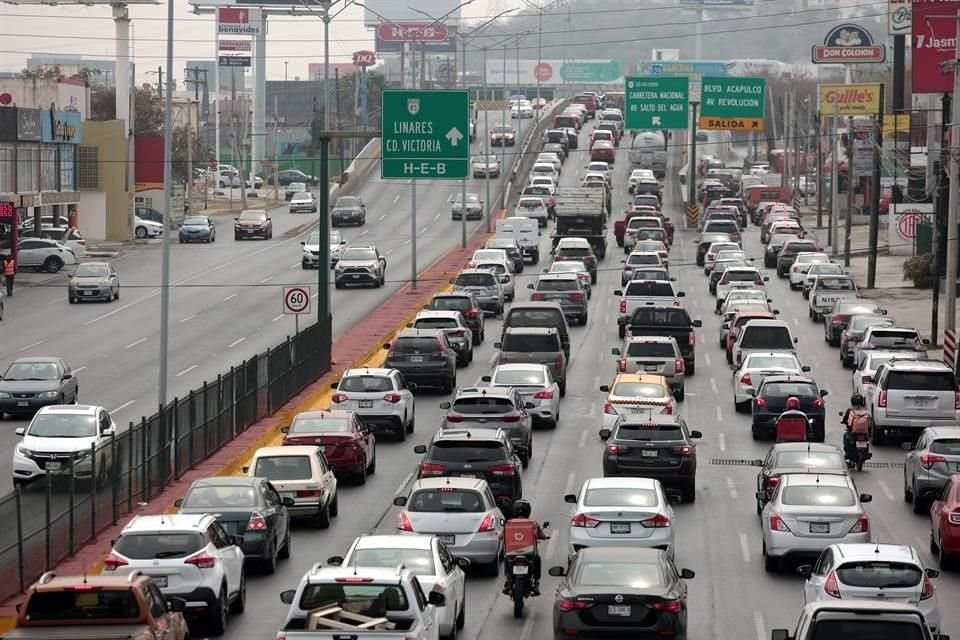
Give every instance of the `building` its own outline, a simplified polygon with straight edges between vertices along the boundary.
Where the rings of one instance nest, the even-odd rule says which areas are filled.
[[[38,71],[55,66],[59,67],[64,76],[70,76],[79,74],[85,69],[94,72],[89,75],[89,83],[95,86],[112,87],[116,86],[116,61],[111,59],[89,59],[82,56],[63,54],[33,54],[27,61],[27,69],[31,71]]]
[[[52,105],[61,110],[78,112],[83,120],[87,119],[90,107],[90,89],[87,83],[77,77],[45,78],[1,77],[0,82],[0,95],[5,94],[9,95],[9,106],[18,106],[28,108],[48,108]]]

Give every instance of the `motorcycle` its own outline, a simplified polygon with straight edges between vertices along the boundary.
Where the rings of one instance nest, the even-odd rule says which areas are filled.
[[[862,472],[864,464],[866,461],[872,458],[872,454],[869,449],[869,434],[860,432],[851,434],[854,448],[852,453],[845,448],[844,455],[846,459],[848,466],[854,466],[858,472]],[[838,414],[842,417],[844,414],[841,412]]]
[[[532,574],[533,568],[531,559],[525,556],[508,556],[507,561],[510,579],[508,580],[509,594],[513,602],[513,612],[515,618],[522,618],[525,598],[533,597],[533,586],[534,582]],[[544,530],[549,526],[549,522],[545,522],[541,525]]]

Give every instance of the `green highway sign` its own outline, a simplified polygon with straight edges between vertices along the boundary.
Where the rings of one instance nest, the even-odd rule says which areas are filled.
[[[469,177],[470,145],[469,141],[470,107],[469,90],[383,90],[381,102],[381,179],[463,179]]]
[[[607,61],[595,61],[573,62],[564,63],[560,68],[559,75],[564,82],[579,83],[613,82],[623,77],[623,62],[619,60],[609,60]]]
[[[764,131],[765,86],[765,79],[748,77],[702,77],[701,102],[699,125],[701,129],[740,130],[758,132]]]
[[[689,125],[689,79],[685,77],[654,76],[656,77],[627,77],[625,83],[625,128],[639,130],[656,129],[660,130],[667,129],[686,130]]]

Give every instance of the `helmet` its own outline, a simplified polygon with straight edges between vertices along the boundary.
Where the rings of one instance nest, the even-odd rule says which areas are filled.
[[[857,407],[865,407],[865,400],[863,396],[859,393],[855,393],[851,395],[850,402],[852,406]]]
[[[531,514],[531,504],[526,499],[518,499],[513,504],[513,517],[518,518],[529,518]]]
[[[786,404],[786,410],[800,410],[801,407],[799,399],[792,396],[787,399]]]

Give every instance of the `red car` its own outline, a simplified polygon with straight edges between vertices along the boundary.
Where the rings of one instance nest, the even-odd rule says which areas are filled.
[[[272,220],[265,210],[246,209],[242,211],[239,217],[235,218],[235,241],[247,238],[260,237],[266,240],[272,238]]]
[[[598,140],[591,148],[591,161],[605,161],[612,164],[615,160],[615,150],[612,142],[602,140]]]
[[[280,429],[284,434],[283,445],[315,445],[323,447],[325,456],[328,462],[337,476],[352,476],[361,484],[365,484],[367,474],[375,472],[376,460],[376,439],[367,426],[357,414],[351,411],[339,410],[309,411],[297,414],[290,426]]]
[[[939,560],[941,569],[945,569],[960,552],[960,493],[958,489],[960,485],[960,474],[954,474],[949,479],[938,497],[932,504],[930,508],[931,526],[931,551],[935,549],[939,550]]]

